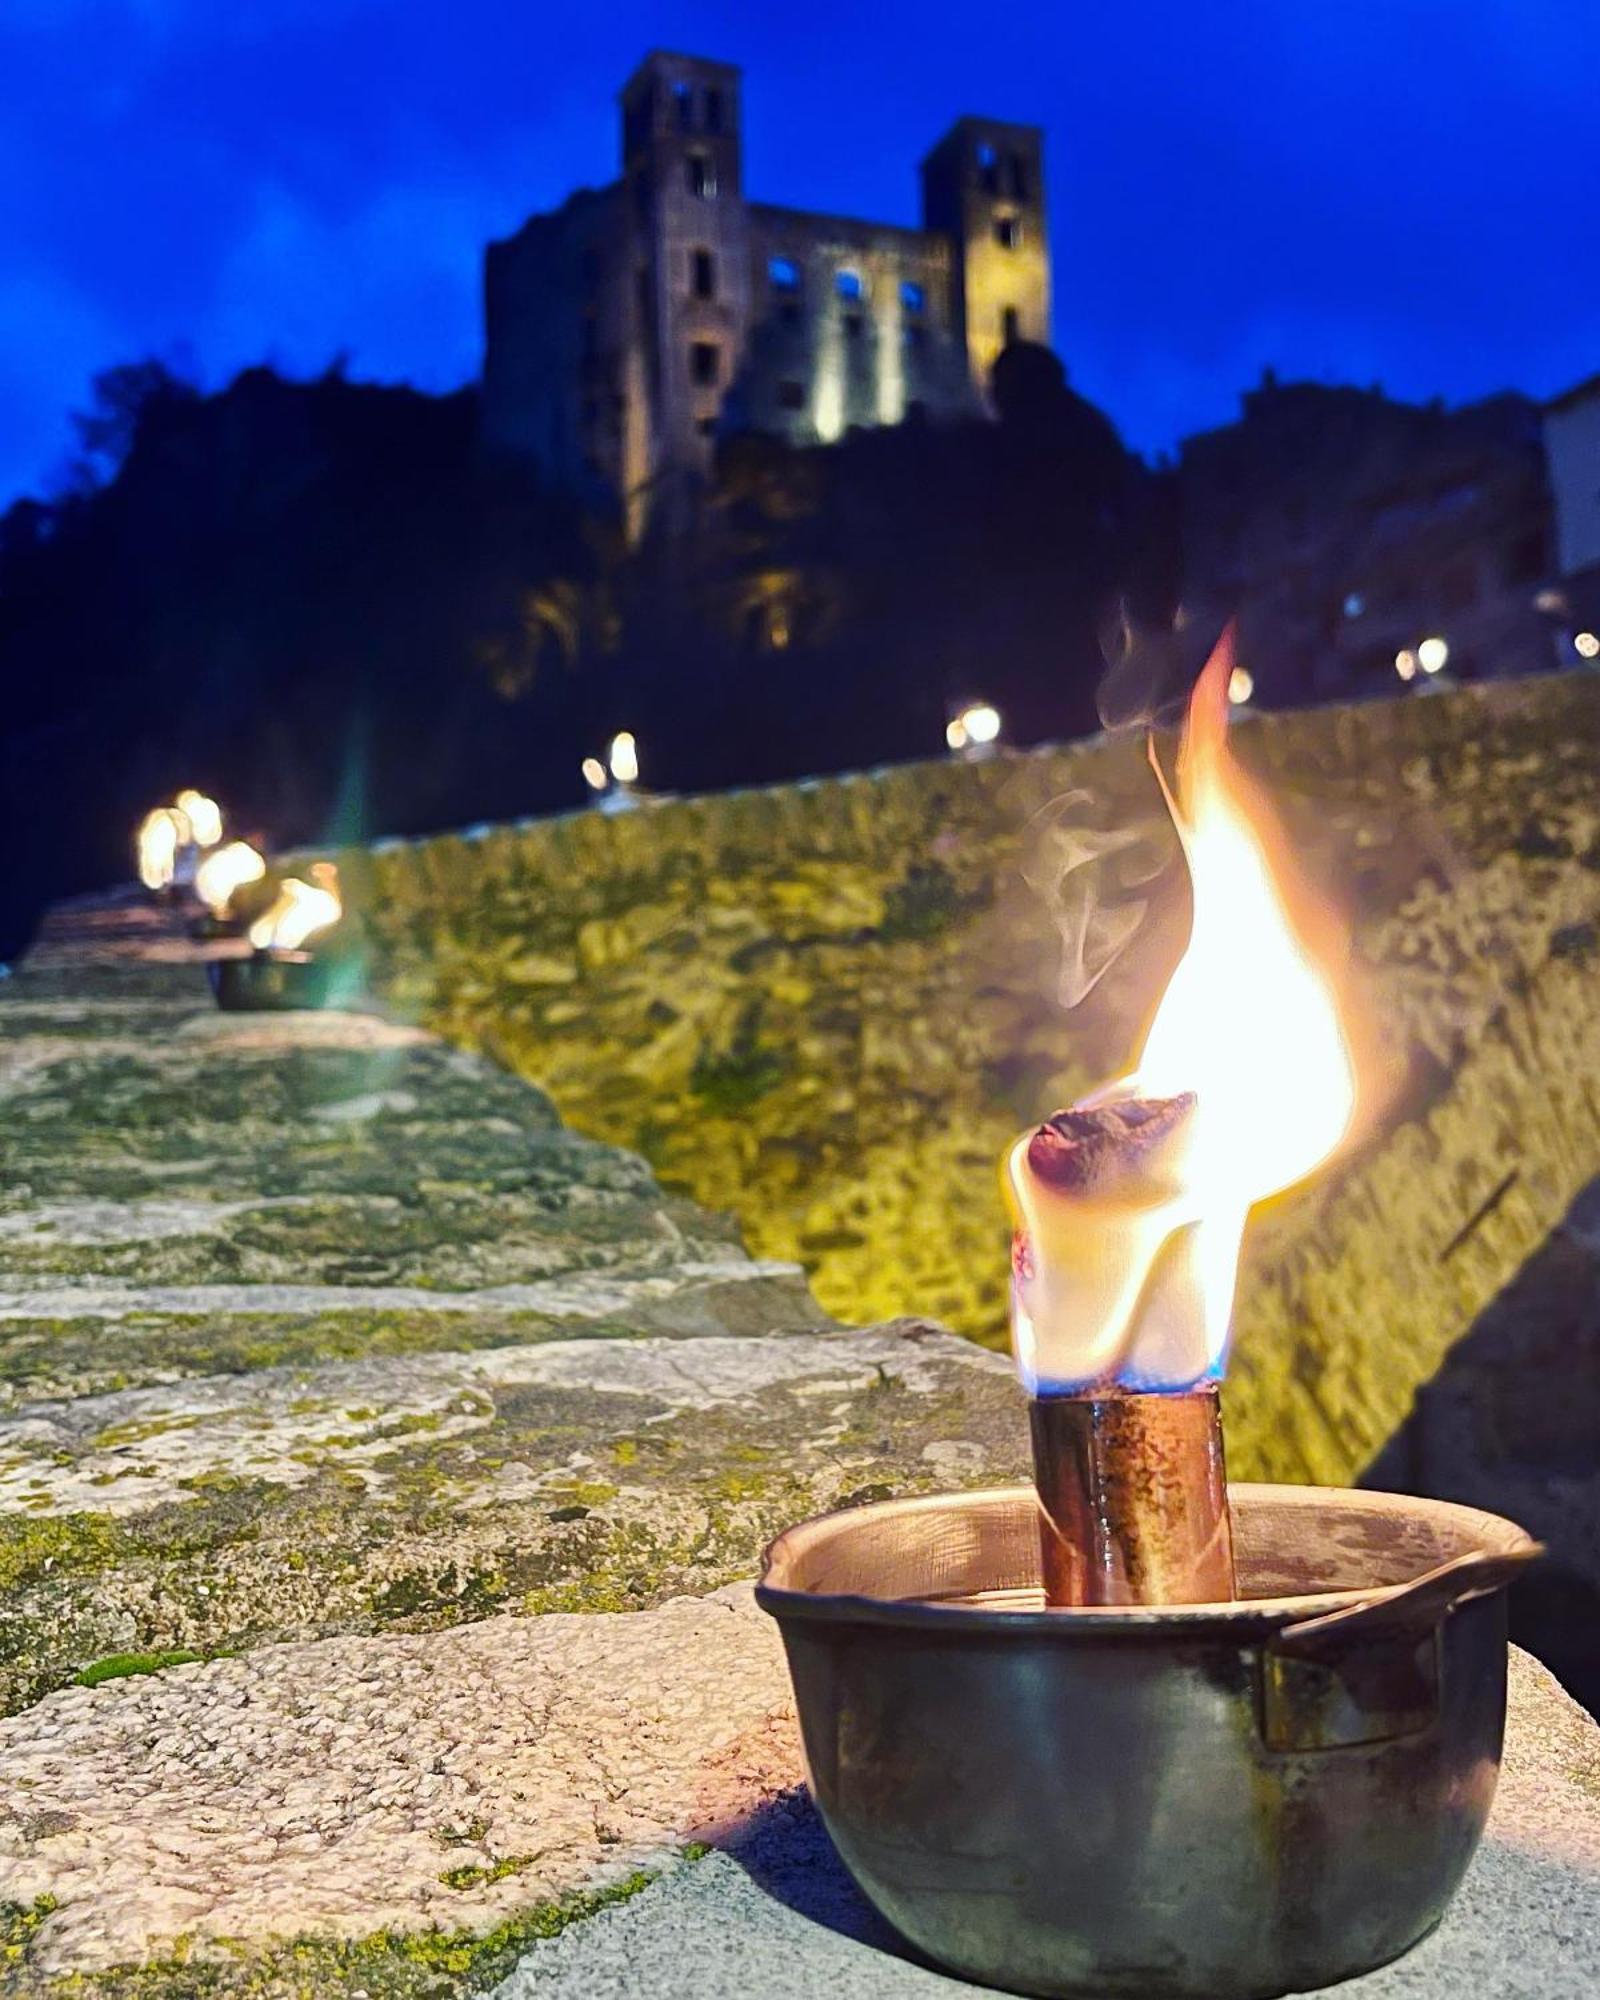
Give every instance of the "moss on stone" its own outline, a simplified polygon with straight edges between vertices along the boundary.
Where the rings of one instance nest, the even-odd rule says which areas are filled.
[[[168,1954],[139,1965],[50,1977],[32,1970],[30,1960],[36,1936],[58,1905],[48,1897],[27,1908],[0,1905],[0,1963],[10,1963],[9,1990],[24,2000],[322,2000],[322,1996],[366,1994],[370,2000],[439,2000],[439,1996],[481,1993],[500,1982],[532,1946],[635,1896],[661,1876],[657,1870],[636,1870],[611,1884],[534,1905],[484,1931],[433,1929],[410,1932],[387,1930],[354,1941],[305,1936],[258,1945],[229,1940],[180,1940]],[[697,1858],[705,1850],[686,1851],[685,1859]]]
[[[197,1662],[205,1656],[185,1648],[156,1652],[134,1652],[109,1655],[90,1664],[73,1677],[74,1685],[93,1687],[105,1681],[159,1672],[168,1667]]]

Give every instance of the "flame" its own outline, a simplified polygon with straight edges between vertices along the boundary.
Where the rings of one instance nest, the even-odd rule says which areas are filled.
[[[314,863],[310,869],[311,883],[290,876],[281,883],[274,904],[248,929],[249,942],[257,949],[298,950],[311,936],[337,922],[343,912],[335,867],[328,863]]]
[[[200,864],[196,873],[195,886],[198,895],[217,918],[224,915],[237,889],[264,876],[266,863],[260,853],[246,841],[233,841],[213,849]]]
[[[221,840],[223,827],[221,810],[214,800],[194,789],[186,789],[178,793],[175,803],[176,808],[187,820],[189,827],[189,841],[202,848],[214,847]]]
[[[1333,1155],[1351,1128],[1358,1101],[1357,1070],[1335,973],[1345,945],[1338,923],[1297,875],[1284,831],[1227,746],[1229,687],[1234,667],[1229,633],[1208,662],[1191,699],[1173,796],[1162,783],[1190,872],[1193,912],[1188,944],[1161,999],[1132,1073],[1088,1100],[1194,1098],[1157,1185],[1118,1206],[1057,1195],[1037,1182],[1026,1165],[1027,1134],[1008,1159],[1008,1181],[1022,1236],[1013,1305],[1018,1360],[1031,1386],[1117,1381],[1125,1386],[1181,1388],[1222,1372],[1243,1233],[1252,1206],[1304,1180]]]
[[[189,825],[185,815],[172,807],[159,807],[147,814],[138,829],[136,838],[138,874],[143,887],[153,891],[169,887],[174,880],[179,849],[189,843]]]

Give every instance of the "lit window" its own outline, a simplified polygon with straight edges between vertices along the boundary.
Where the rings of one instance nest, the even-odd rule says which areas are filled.
[[[686,157],[686,170],[689,192],[697,198],[710,199],[716,195],[717,185],[714,166],[708,155],[694,151]]]
[[[995,239],[999,246],[1007,250],[1014,250],[1020,245],[1022,233],[1019,219],[1013,216],[1003,215],[995,218],[994,229]]]
[[[769,260],[769,281],[775,290],[789,292],[799,291],[801,279],[800,266],[790,257],[778,255]]]
[[[901,300],[904,311],[920,314],[925,310],[926,301],[925,288],[919,283],[907,280],[901,283]]]
[[[803,382],[792,380],[784,380],[778,386],[777,399],[779,407],[787,411],[799,411],[804,409],[806,404],[806,392]]]
[[[679,81],[672,86],[672,93],[676,108],[678,125],[681,130],[688,131],[693,128],[693,94],[691,86],[686,82]]]
[[[715,386],[719,378],[720,352],[716,342],[696,341],[690,347],[691,378],[696,386]]]
[[[859,271],[849,267],[843,267],[838,270],[835,277],[835,289],[840,298],[850,301],[860,301],[864,296],[864,281]]]
[[[1019,316],[1017,307],[1008,305],[1002,309],[1001,320],[1002,343],[1009,347],[1019,339]]]
[[[715,297],[715,261],[712,252],[700,247],[692,252],[692,292],[696,299],[709,300]]]

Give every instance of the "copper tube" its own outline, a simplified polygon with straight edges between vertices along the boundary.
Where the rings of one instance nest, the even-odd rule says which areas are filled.
[[[1226,1602],[1236,1594],[1218,1393],[1209,1386],[1181,1392],[1045,1396],[1030,1399],[1035,1479],[1039,1495],[1042,1571],[1047,1605],[1062,1607],[1137,1603],[1160,1604]]]

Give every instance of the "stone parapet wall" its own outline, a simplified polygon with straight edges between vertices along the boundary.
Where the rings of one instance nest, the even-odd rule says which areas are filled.
[[[1005,1232],[996,1161],[1015,1129],[1122,1066],[1181,938],[1181,908],[1161,889],[1135,943],[1073,1012],[1059,1004],[1063,950],[1054,880],[1075,836],[1131,828],[1172,871],[1173,848],[1140,743],[1124,737],[973,764],[933,763],[767,791],[665,802],[618,818],[587,814],[339,854],[381,992],[407,1012],[541,1083],[576,1128],[640,1150],[667,1184],[736,1216],[757,1254],[804,1261],[828,1310],[851,1322],[925,1312],[991,1344],[1003,1338]],[[1258,1228],[1249,1254],[1230,1395],[1234,1469],[1254,1475],[1344,1480],[1368,1462],[1403,1418],[1414,1391],[1600,1168],[1597,1033],[1590,992],[1600,918],[1600,678],[1578,675],[1248,720],[1235,733],[1243,758],[1269,782],[1309,863],[1349,905],[1381,1040],[1404,1072],[1392,1111],[1339,1171],[1281,1207]],[[1250,1032],[1250,992],[1240,988],[1240,1032]]]

